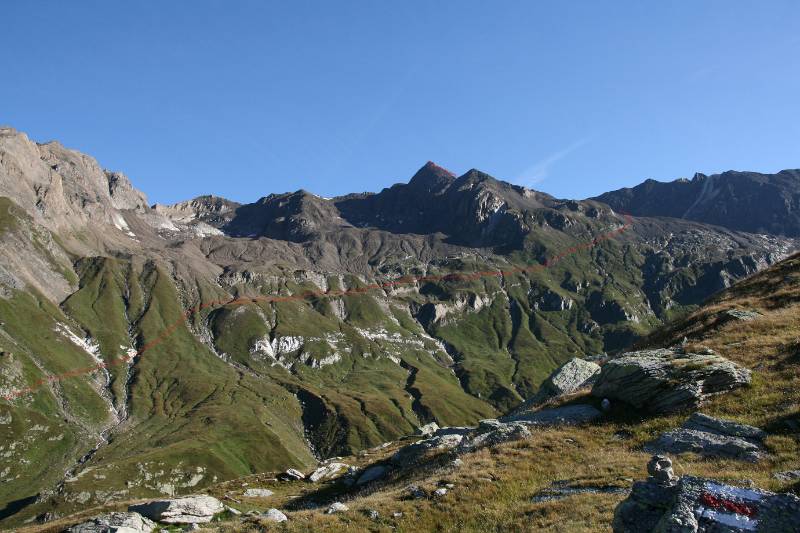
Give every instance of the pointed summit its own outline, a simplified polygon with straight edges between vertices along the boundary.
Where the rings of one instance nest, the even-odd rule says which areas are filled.
[[[435,193],[441,191],[451,184],[455,179],[455,174],[431,161],[429,161],[418,170],[408,183],[410,187],[422,189],[428,192]]]

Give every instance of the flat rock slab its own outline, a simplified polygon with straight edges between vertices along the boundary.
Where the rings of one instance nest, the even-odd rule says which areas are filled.
[[[91,518],[87,521],[73,526],[66,530],[70,533],[149,533],[157,526],[154,522],[136,512],[115,512]]]
[[[732,459],[753,462],[760,460],[764,454],[761,442],[766,436],[765,432],[755,427],[712,417],[699,413],[695,413],[684,423],[682,427],[665,433],[647,445],[648,450],[658,453],[668,453],[677,454],[692,452],[700,455]]]
[[[511,415],[502,419],[506,421],[515,421],[538,426],[575,425],[591,422],[601,417],[602,413],[597,409],[589,405],[571,405],[567,406]]]
[[[171,499],[155,500],[148,502],[129,506],[128,511],[138,513],[152,520],[170,524],[186,524],[210,522],[214,515],[224,511],[225,507],[220,501],[213,497],[206,495],[200,495]]]
[[[732,390],[750,384],[751,372],[718,355],[711,353],[685,353],[677,349],[658,349],[626,353],[605,363],[592,389],[592,395],[601,398],[617,399],[635,407],[654,413],[667,413],[698,407],[710,395]]]
[[[274,494],[272,490],[261,488],[247,488],[244,492],[244,497],[253,498],[263,498],[272,496]]]

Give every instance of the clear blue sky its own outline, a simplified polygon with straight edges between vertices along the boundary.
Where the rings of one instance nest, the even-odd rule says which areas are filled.
[[[0,124],[12,125],[39,141],[54,139],[95,156],[106,167],[126,172],[153,202],[174,202],[208,192],[247,202],[267,194],[304,188],[325,196],[381,188],[406,179],[429,158],[458,173],[477,167],[495,176],[564,197],[581,198],[651,178],[664,180],[731,169],[769,171],[800,167],[800,2],[794,1],[497,1],[200,1],[76,1],[4,0],[0,5]]]

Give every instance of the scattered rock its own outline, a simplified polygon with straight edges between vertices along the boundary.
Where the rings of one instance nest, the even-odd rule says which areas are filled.
[[[327,508],[326,514],[332,514],[349,511],[349,507],[344,504],[340,502],[334,502]]]
[[[422,440],[404,447],[399,450],[390,458],[390,463],[400,466],[404,466],[411,462],[416,461],[428,451],[435,449],[452,449],[459,445],[462,441],[464,437],[458,434],[449,434]]]
[[[459,468],[459,467],[463,466],[463,460],[459,458],[456,458],[451,461],[450,465],[455,468]]]
[[[308,476],[309,480],[316,483],[317,482],[334,478],[338,474],[342,471],[348,468],[348,465],[340,462],[334,462],[321,466]]]
[[[510,413],[512,415],[529,411],[552,398],[572,393],[593,383],[600,371],[600,366],[596,363],[577,358],[573,358],[552,372],[548,378],[544,381],[535,395],[524,402]]]
[[[471,439],[463,439],[458,450],[463,451],[475,449],[483,447],[496,445],[505,442],[528,438],[532,435],[526,424],[518,422],[513,422],[503,423],[496,421],[498,424],[484,425],[483,429],[479,426],[477,435]]]
[[[444,487],[434,490],[432,494],[434,498],[439,498],[443,497],[448,493],[448,489]]]
[[[195,531],[200,529],[200,527],[197,523],[193,523],[188,525],[183,528],[184,531]]]
[[[763,431],[755,427],[715,418],[699,413],[695,413],[685,422],[681,428],[664,433],[657,439],[646,446],[648,450],[677,454],[691,452],[706,456],[710,456],[755,462],[762,458],[763,450],[759,443],[766,435]]]
[[[220,501],[213,497],[206,495],[199,495],[172,499],[156,500],[127,507],[129,512],[136,512],[154,521],[171,524],[203,523],[211,521],[214,515],[223,511],[225,507]]]
[[[389,472],[389,468],[383,465],[377,465],[368,468],[359,476],[356,482],[356,485],[363,485],[382,478]]]
[[[762,316],[760,312],[736,309],[732,309],[724,312],[724,316],[729,319],[739,320],[744,321],[751,321],[756,319]]]
[[[402,512],[393,512],[392,516],[396,519],[398,518],[402,518],[403,514]]]
[[[601,402],[601,408],[603,412],[607,412],[609,411],[611,407],[611,403],[609,399],[605,398],[603,398]]]
[[[551,486],[541,491],[532,498],[532,503],[537,503],[558,500],[577,494],[616,494],[627,493],[628,489],[621,487],[609,485],[587,485],[577,486],[571,485],[568,480],[555,481]]]
[[[773,477],[781,481],[796,481],[800,480],[800,470],[792,470],[788,471],[777,472],[773,474]]]
[[[239,516],[242,515],[242,512],[237,509],[234,508],[226,505],[225,508],[225,510],[235,516]]]
[[[404,499],[420,499],[427,498],[427,494],[425,490],[420,487],[416,485],[411,485],[405,489],[404,494]]]
[[[750,371],[716,354],[681,353],[680,349],[658,349],[626,353],[605,363],[592,389],[592,394],[597,397],[621,400],[635,407],[655,413],[666,413],[699,406],[709,395],[727,391],[749,384],[751,380]]]
[[[376,521],[380,519],[380,515],[378,511],[373,509],[365,509],[361,512],[369,518],[374,521]]]
[[[722,484],[712,479],[687,476],[676,480],[662,457],[651,460],[648,470],[656,474],[643,481],[635,482],[629,497],[618,505],[615,511],[613,529],[616,533],[673,532],[721,532],[730,533],[748,531],[795,531],[800,519],[800,498],[791,494],[778,494],[751,488],[745,488]]]
[[[260,488],[249,488],[244,491],[243,496],[250,498],[263,498],[273,496],[274,492],[268,489]]]
[[[274,508],[270,508],[270,509],[258,516],[263,520],[273,522],[284,522],[288,520],[288,517],[284,513],[279,510]]]
[[[527,424],[542,426],[565,425],[575,425],[587,423],[602,417],[602,413],[591,405],[571,405],[566,406],[512,415],[503,418],[503,420],[523,422]]]
[[[433,436],[439,429],[439,425],[435,422],[431,422],[431,423],[424,425],[420,427],[416,430],[416,434],[427,437]]]
[[[125,533],[149,533],[157,526],[154,522],[136,512],[116,512],[94,517],[83,523],[75,525],[65,530],[70,533],[112,533],[116,532]]]
[[[295,469],[288,469],[283,473],[278,475],[278,479],[283,481],[300,480],[305,480],[305,475],[301,472]]]

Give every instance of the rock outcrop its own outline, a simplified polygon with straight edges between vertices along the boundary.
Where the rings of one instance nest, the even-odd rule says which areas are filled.
[[[544,381],[535,395],[524,402],[510,414],[526,412],[550,399],[572,393],[593,384],[601,369],[599,365],[593,362],[578,358],[573,358],[562,365],[551,373],[549,377]]]
[[[214,515],[224,511],[224,505],[214,497],[206,495],[198,495],[172,499],[155,500],[148,502],[129,506],[128,511],[138,513],[152,520],[169,524],[186,524],[210,522]]]
[[[617,533],[681,532],[736,533],[747,531],[765,532],[796,531],[800,520],[800,498],[791,494],[778,494],[765,491],[722,484],[712,479],[687,476],[678,479],[672,472],[670,460],[662,456],[656,456],[651,462],[648,469],[649,477],[644,481],[635,482],[630,496],[617,506],[612,529]]]
[[[157,526],[154,522],[136,512],[115,512],[91,518],[87,521],[70,527],[66,530],[69,533],[149,533]]]
[[[659,452],[677,454],[688,452],[693,452],[701,455],[755,462],[761,459],[764,453],[761,444],[766,435],[763,431],[755,427],[715,418],[699,413],[695,413],[684,423],[682,427],[665,433],[654,441],[648,444],[648,449]]]
[[[751,380],[750,371],[714,353],[685,353],[678,349],[658,349],[626,353],[605,363],[592,389],[592,396],[615,399],[652,413],[667,413],[698,407],[709,395],[729,391],[749,384]]]

